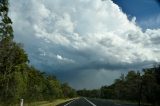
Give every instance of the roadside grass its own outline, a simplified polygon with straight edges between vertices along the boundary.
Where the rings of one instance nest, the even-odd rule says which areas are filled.
[[[115,104],[124,104],[137,105],[139,103],[132,101],[120,100],[109,100],[111,99],[107,100],[110,101],[114,103]],[[142,106],[151,106],[151,104],[145,103],[141,103]]]
[[[38,106],[57,106],[59,104],[64,103],[68,101],[73,100],[73,98],[71,99],[58,99],[52,102],[45,103]]]
[[[58,99],[51,101],[43,101],[30,103],[25,103],[24,106],[57,106],[59,104],[64,103],[73,99],[74,98],[70,99]]]
[[[131,101],[123,100],[109,99],[95,98],[90,98],[91,100],[94,99],[104,102],[107,101],[114,104],[118,106],[122,106],[120,105],[125,106],[138,106],[138,102],[136,101]],[[141,102],[141,106],[153,106],[151,104],[147,103]]]
[[[60,104],[64,103],[71,100],[76,99],[74,98],[67,98],[65,99],[58,99],[51,101],[41,101],[28,103],[24,103],[24,106],[56,106]],[[20,106],[20,104],[16,104],[14,105],[9,105],[12,106]],[[0,104],[0,106],[4,106],[2,105]]]

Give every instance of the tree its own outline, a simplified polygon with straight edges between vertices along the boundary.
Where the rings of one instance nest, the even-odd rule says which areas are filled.
[[[122,74],[119,79],[116,79],[114,83],[115,88],[114,89],[115,94],[115,98],[122,100],[126,99],[126,95],[127,87],[124,75]]]
[[[8,5],[8,0],[0,0],[0,15],[1,19],[0,24],[0,91],[1,89],[0,95],[0,99],[2,102],[6,101],[10,101],[15,99],[15,97],[19,97],[18,96],[14,94],[18,91],[15,90],[18,88],[18,84],[20,84],[20,80],[17,79],[19,79],[21,75],[19,70],[21,69],[22,71],[22,67],[27,63],[28,59],[27,55],[24,50],[23,50],[21,45],[14,42],[13,39],[13,30],[11,24],[12,26],[12,22],[11,20],[8,16],[8,10],[9,12]]]
[[[67,83],[63,83],[65,84],[62,84],[62,88],[63,94],[65,98],[67,97],[72,98],[70,97],[75,97],[76,95],[76,94],[75,90],[70,87]]]
[[[160,86],[157,81],[157,76],[156,78],[157,71],[159,68],[160,67],[155,67],[153,68],[147,68],[142,71],[144,71],[143,80],[143,88],[144,88],[142,93],[143,95],[144,102],[145,101],[151,103],[155,106],[159,106],[157,105],[160,104],[159,100],[160,96],[159,93],[160,95]]]
[[[48,100],[54,100],[55,98],[59,98],[63,97],[63,94],[60,82],[57,80],[55,76],[47,76],[46,81],[47,79],[46,85],[47,85],[44,91],[44,94],[47,99],[48,97]]]
[[[27,56],[24,51],[19,44],[14,43],[16,42],[11,41],[8,39],[4,38],[0,43],[0,76],[1,78],[0,83],[0,87],[1,91],[0,95],[3,95],[3,101],[8,100],[8,99],[13,97],[13,92],[11,88],[15,86],[15,84],[13,83],[14,77],[15,79],[14,75],[17,70],[18,72],[18,70],[24,63],[25,65],[28,60]]]
[[[114,99],[115,98],[115,94],[114,89],[115,85],[113,84],[109,86],[102,86],[100,90],[101,94],[101,98],[110,99]]]
[[[13,103],[17,101],[21,98],[23,98],[27,101],[48,100],[55,98],[59,98],[65,95],[65,97],[72,97],[75,95],[75,91],[68,85],[61,85],[61,83],[53,76],[47,76],[43,73],[28,64],[29,60],[27,55],[22,47],[22,45],[17,43],[13,41],[13,35],[12,22],[8,15],[9,8],[8,7],[8,0],[0,0],[0,106],[2,102],[3,103],[5,103],[2,105],[8,105]],[[62,90],[65,91],[65,90],[68,92],[62,92]]]
[[[43,73],[42,73],[33,67],[30,67],[30,68],[27,73],[27,87],[26,98],[24,98],[30,100],[28,101],[32,101],[43,100],[44,99],[43,96],[43,91],[46,85],[45,86],[45,81],[46,81],[44,76]]]
[[[8,17],[8,10],[9,12],[8,4],[8,0],[0,0],[0,15],[1,19],[0,24],[0,41],[4,39],[5,38],[13,38],[13,30],[11,25],[12,23],[11,19]]]

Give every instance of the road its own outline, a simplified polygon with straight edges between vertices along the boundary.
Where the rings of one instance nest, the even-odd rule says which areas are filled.
[[[71,101],[58,105],[59,106],[136,106],[138,105],[134,105],[122,104],[124,105],[114,103],[110,101],[103,99],[96,99],[82,98],[77,98],[79,99],[75,99]]]

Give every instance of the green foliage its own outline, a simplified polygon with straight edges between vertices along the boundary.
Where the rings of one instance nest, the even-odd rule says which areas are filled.
[[[116,80],[115,83],[115,95],[118,99],[129,100],[135,101],[138,100],[139,95],[140,79],[141,81],[140,77],[140,73],[138,71],[137,73],[134,71],[129,71],[127,75],[125,75],[127,76],[122,78],[122,75],[121,78]],[[133,92],[134,90],[134,94]]]
[[[84,89],[82,90],[78,90],[77,93],[79,96],[87,97],[94,98],[99,98],[101,94],[99,89],[88,90]]]
[[[60,98],[64,96],[63,95],[60,82],[54,77],[56,76],[46,76],[44,89],[43,90],[44,99],[48,100],[52,100],[56,98]]]
[[[29,102],[41,100],[52,100],[56,98],[68,97],[72,97],[75,96],[75,92],[72,88],[67,85],[63,85],[53,76],[48,76],[33,67],[28,65],[29,60],[27,55],[21,45],[13,41],[13,30],[11,25],[12,23],[11,19],[8,16],[8,0],[0,0],[0,51],[0,105],[6,106],[10,105],[14,103],[18,103],[21,98],[25,99],[24,100]]]
[[[144,74],[140,75],[140,72],[133,71],[129,71],[127,75],[121,75],[120,78],[116,79],[114,83],[112,85],[108,86],[102,86],[101,89],[97,89],[95,93],[95,90],[81,90],[77,91],[77,94],[80,96],[101,98],[110,99],[114,99],[125,100],[134,102],[138,102],[139,101],[149,103],[154,105],[152,106],[159,106],[160,102],[159,100],[160,96],[160,86],[159,82],[160,76],[160,65],[157,65],[152,68],[149,68],[143,69],[143,73]],[[100,95],[97,93],[100,92]]]
[[[26,98],[27,98],[34,101],[36,100],[40,100],[43,99],[43,96],[41,92],[42,92],[45,85],[43,84],[45,84],[44,81],[45,79],[42,73],[38,71],[33,67],[30,67],[30,70],[28,70],[27,77],[27,87]]]
[[[110,99],[114,99],[114,87],[116,86],[112,85],[110,86],[102,86],[100,90],[101,94],[100,96],[101,98]]]
[[[63,83],[65,84],[62,84],[62,91],[64,95],[65,99],[66,97],[70,97],[71,98],[76,96],[76,93],[74,89],[70,87],[67,83]]]
[[[143,72],[144,70],[144,75],[141,77],[143,77],[142,81],[143,79],[142,85],[143,89],[142,92],[143,90],[142,94],[144,101],[151,103],[155,105],[156,104],[160,104],[159,97],[160,99],[160,85],[158,81],[159,75],[158,77],[159,73],[158,75],[157,71],[160,71],[160,70],[159,66],[156,66],[156,67],[144,69]]]
[[[17,44],[14,42],[8,37],[3,39],[2,40],[1,42],[0,40],[0,79],[1,77],[0,82],[0,91],[1,89],[0,96],[2,98],[0,98],[2,101],[13,100],[13,96],[15,95],[14,93],[15,84],[14,84],[15,79],[14,75],[15,77],[16,72],[18,72],[18,68],[22,67],[20,66],[26,63],[28,59],[26,53],[25,55],[24,51],[19,44]]]
[[[11,19],[8,17],[8,10],[9,12],[8,5],[8,0],[0,0],[0,15],[1,19],[0,24],[0,41],[3,40],[3,39],[8,37],[13,38],[13,30],[11,25],[12,23]]]

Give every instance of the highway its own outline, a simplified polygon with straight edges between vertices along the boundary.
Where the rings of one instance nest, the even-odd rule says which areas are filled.
[[[126,104],[120,105],[122,104],[116,104],[110,101],[103,99],[96,99],[82,98],[77,98],[79,99],[75,99],[71,101],[58,105],[59,106],[138,106],[136,105],[130,105]]]

